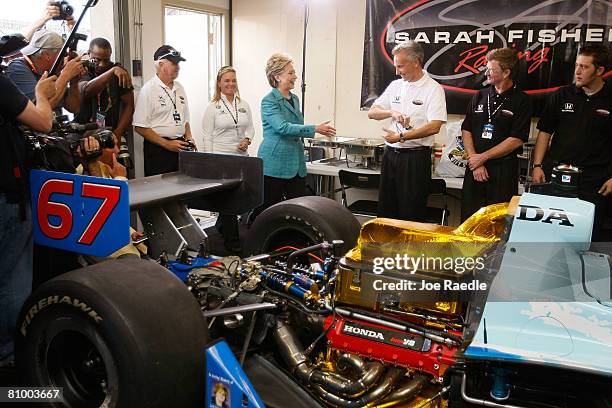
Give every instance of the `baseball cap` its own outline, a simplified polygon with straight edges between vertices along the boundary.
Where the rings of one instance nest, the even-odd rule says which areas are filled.
[[[171,46],[169,45],[163,45],[157,49],[154,54],[154,61],[158,61],[162,59],[167,59],[175,63],[179,63],[181,61],[186,61],[186,59],[182,57],[180,53]]]
[[[21,50],[21,53],[26,56],[31,55],[42,49],[53,49],[57,50],[62,48],[64,41],[62,37],[58,34],[51,31],[40,30],[35,32],[29,44]]]
[[[19,52],[22,48],[28,44],[23,35],[19,33],[14,34],[3,35],[0,39],[0,56],[3,57],[11,56]]]

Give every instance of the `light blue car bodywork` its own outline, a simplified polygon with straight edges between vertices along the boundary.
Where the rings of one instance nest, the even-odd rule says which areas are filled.
[[[593,204],[574,198],[566,198],[526,193],[521,198],[516,212],[499,271],[492,284],[478,329],[464,356],[468,360],[473,359],[544,364],[553,367],[583,370],[612,377],[612,312],[610,270],[607,255],[589,252],[594,211]]]

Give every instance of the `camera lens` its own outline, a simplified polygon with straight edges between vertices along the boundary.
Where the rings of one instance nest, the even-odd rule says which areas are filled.
[[[98,141],[101,149],[113,149],[115,146],[115,140],[112,132],[108,130],[99,130],[92,134]]]
[[[72,6],[67,2],[63,0],[60,4],[60,13],[63,17],[63,19],[65,19],[73,14],[74,10]]]
[[[63,1],[58,1],[52,4],[60,8],[59,9],[60,14],[57,16],[53,17],[53,20],[66,20],[68,17],[73,15],[74,9],[66,0],[61,0]]]

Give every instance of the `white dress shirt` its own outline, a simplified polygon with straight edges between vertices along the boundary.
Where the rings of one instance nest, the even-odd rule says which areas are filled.
[[[210,103],[205,111],[202,122],[204,148],[204,152],[229,154],[248,155],[248,153],[238,150],[237,147],[240,141],[245,138],[253,139],[254,131],[251,110],[247,102],[241,98],[235,97],[231,104],[223,93],[220,101]]]

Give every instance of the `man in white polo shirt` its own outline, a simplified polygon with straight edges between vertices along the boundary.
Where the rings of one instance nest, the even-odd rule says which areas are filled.
[[[144,137],[144,160],[145,176],[167,173],[178,170],[178,152],[182,150],[195,150],[195,145],[193,141],[189,121],[189,112],[186,94],[184,89],[180,83],[176,81],[179,73],[179,63],[186,60],[174,48],[168,45],[162,45],[154,54],[156,75],[143,86],[138,97],[133,118],[133,124],[137,133]]]
[[[379,192],[378,216],[405,220],[424,221],[426,212],[426,205],[431,179],[431,149],[436,135],[447,118],[445,95],[443,88],[422,69],[424,54],[422,47],[413,41],[409,41],[397,45],[392,51],[396,73],[402,78],[392,82],[378,99],[373,104],[368,113],[368,118],[377,120],[392,119],[390,128],[384,128],[386,145],[381,171],[381,181]]]

